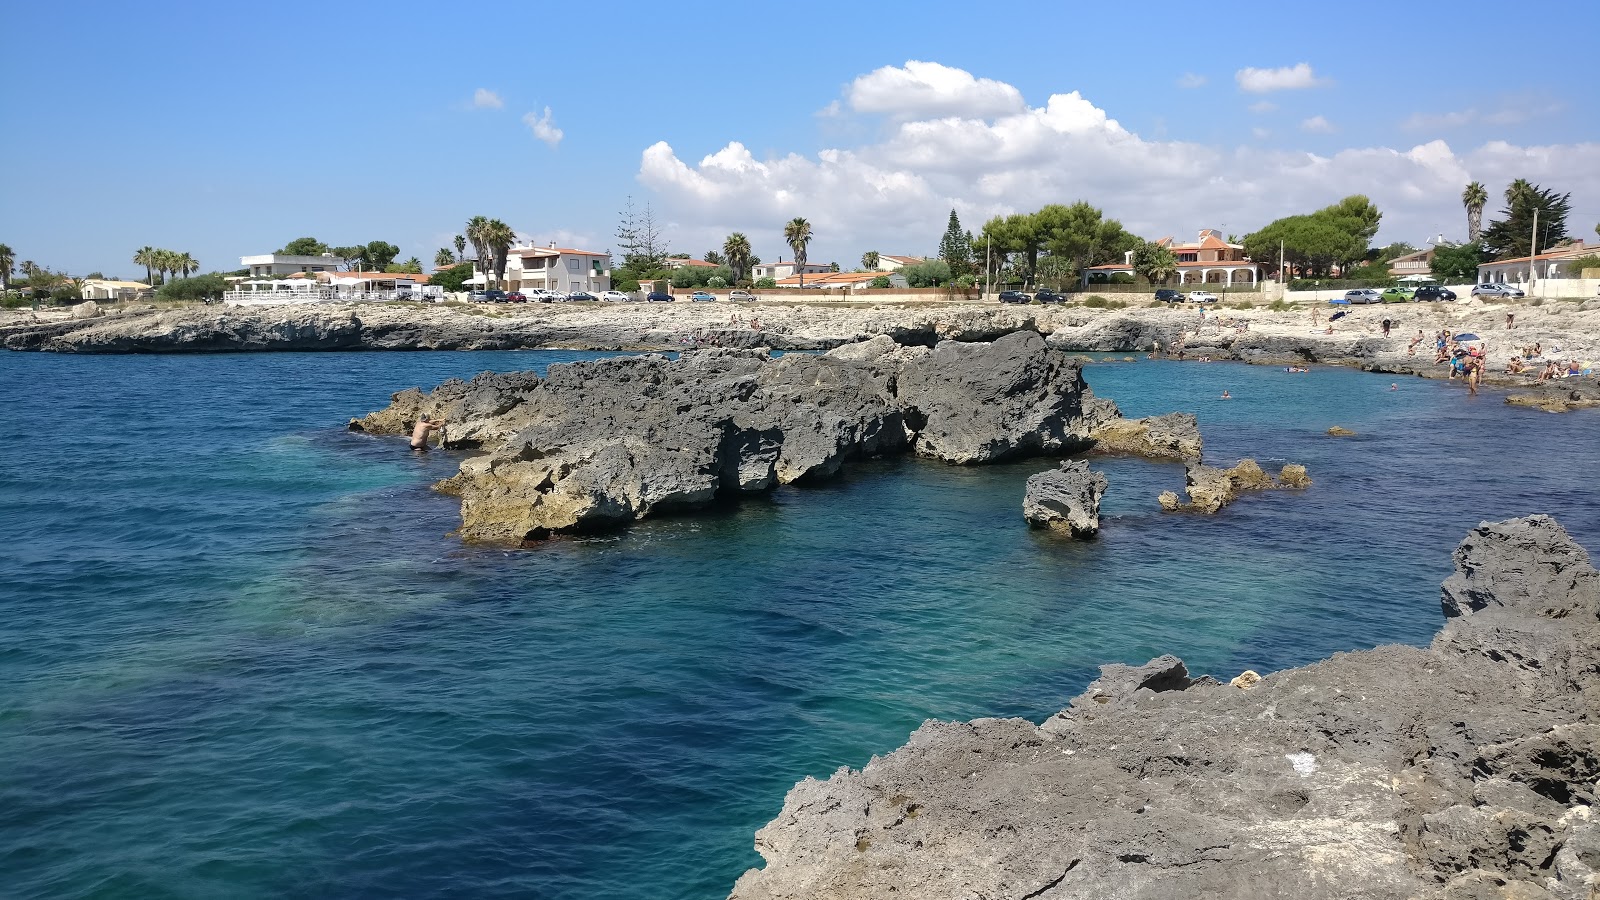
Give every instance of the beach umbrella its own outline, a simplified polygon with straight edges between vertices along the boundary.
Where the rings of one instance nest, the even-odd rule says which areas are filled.
[[[1350,301],[1346,298],[1342,297],[1337,297],[1329,300],[1328,303],[1336,305],[1350,305]]]
[[[1461,343],[1479,341],[1482,339],[1475,334],[1468,333],[1454,335],[1453,338],[1456,342]]]

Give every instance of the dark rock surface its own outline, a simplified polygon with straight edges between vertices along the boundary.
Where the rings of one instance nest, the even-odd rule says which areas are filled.
[[[1600,579],[1584,551],[1548,516],[1481,524],[1461,544],[1441,601],[1448,621],[1430,648],[1384,646],[1230,685],[1191,676],[1179,660],[1166,656],[1143,666],[1106,666],[1101,679],[1041,726],[1017,718],[925,723],[904,746],[858,770],[842,769],[826,780],[805,779],[788,794],[782,813],[755,836],[767,866],[746,873],[731,892],[739,900],[883,898],[1279,898],[1283,900],[1497,898],[1592,898],[1600,886],[1600,825],[1593,820],[1600,765]]]
[[[629,357],[553,366],[544,380],[530,373],[482,374],[468,383],[453,379],[427,395],[415,389],[397,393],[388,408],[351,422],[351,429],[376,434],[405,434],[421,414],[446,419],[445,446],[491,451],[463,463],[460,473],[439,486],[462,499],[463,537],[511,544],[557,532],[596,530],[806,479],[834,475],[849,458],[908,452],[962,465],[1084,449],[1092,426],[1116,414],[1115,405],[1092,396],[1076,363],[1029,331],[993,342],[935,348],[902,347],[887,337],[847,346],[827,355],[788,355],[775,360],[760,352],[705,350],[686,353],[676,361],[660,356]]]
[[[1064,533],[1078,538],[1095,536],[1099,530],[1099,505],[1108,485],[1103,473],[1090,471],[1087,461],[1067,459],[1059,468],[1034,475],[1028,479],[1023,500],[1023,516],[1031,526]]]

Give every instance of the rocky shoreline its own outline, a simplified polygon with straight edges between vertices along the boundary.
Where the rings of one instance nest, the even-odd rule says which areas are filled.
[[[1038,331],[1053,348],[1074,352],[1147,352],[1155,342],[1166,348],[1182,337],[1188,356],[1273,365],[1334,364],[1387,373],[1443,378],[1447,373],[1423,347],[1414,356],[1406,348],[1419,329],[1430,337],[1440,328],[1483,335],[1491,364],[1486,383],[1519,389],[1512,401],[1553,411],[1600,406],[1600,388],[1593,377],[1537,384],[1531,376],[1508,376],[1500,372],[1511,353],[1536,342],[1560,357],[1592,361],[1600,356],[1600,302],[1553,301],[1540,307],[1460,303],[1355,307],[1327,334],[1328,307],[1318,307],[1315,327],[1310,308],[1210,310],[1203,324],[1195,307],[1106,309],[963,303],[876,305],[835,302],[763,304],[566,304],[517,306],[384,304],[159,309],[149,306],[0,313],[0,345],[8,349],[72,353],[206,353],[273,351],[581,349],[611,351],[666,351],[707,346],[741,349],[824,350],[885,335],[902,345],[932,347],[941,340],[988,341],[1019,331]],[[1378,324],[1386,317],[1396,322],[1386,339]],[[1516,312],[1516,329],[1505,330],[1504,316]]]
[[[1600,577],[1583,551],[1552,518],[1537,516],[1479,525],[1460,545],[1440,600],[1446,623],[1429,648],[1386,646],[1260,677],[1248,672],[1228,684],[1192,675],[1170,655],[1141,666],[1112,665],[1066,708],[1039,725],[1018,718],[925,723],[895,752],[821,781],[807,778],[790,791],[780,815],[755,835],[766,867],[748,871],[731,891],[733,900],[799,900],[803,898],[1106,898],[1110,900],[1203,897],[1465,900],[1476,898],[1587,900],[1600,892],[1600,823],[1595,822],[1600,745]]]

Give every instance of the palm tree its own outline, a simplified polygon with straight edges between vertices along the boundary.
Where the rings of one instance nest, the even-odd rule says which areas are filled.
[[[455,249],[455,257],[458,262],[463,258],[466,244],[466,239],[460,234],[454,236],[453,241],[453,245]]]
[[[516,242],[515,232],[507,225],[498,219],[488,221],[483,231],[484,244],[492,260],[495,284],[498,288],[504,277],[508,251]]]
[[[809,222],[803,218],[797,217],[788,222],[784,229],[785,240],[793,252],[796,265],[796,270],[800,276],[800,287],[804,288],[804,268],[806,261],[806,248],[813,236]]]
[[[143,265],[147,271],[146,285],[154,286],[153,269],[158,251],[154,248],[147,245],[137,250],[132,260],[137,265]]]
[[[879,251],[869,251],[863,255],[861,262],[863,269],[870,271],[877,271],[879,266],[881,257]]]
[[[480,215],[472,217],[466,224],[465,231],[465,239],[471,242],[475,252],[477,267],[480,274],[487,278],[488,272],[488,255],[487,244],[484,239],[485,231],[489,224],[489,218]]]
[[[10,277],[15,267],[15,251],[7,245],[0,243],[0,294],[10,290]]]
[[[725,241],[723,251],[726,261],[734,276],[735,283],[745,280],[748,276],[751,263],[751,248],[748,238],[742,233],[736,232],[729,235]]]
[[[434,262],[436,267],[440,269],[447,268],[454,264],[455,258],[451,251],[447,248],[441,248],[436,253]]]
[[[176,256],[177,271],[187,278],[192,274],[198,271],[200,267],[197,260],[188,252],[184,252]]]
[[[1467,230],[1469,243],[1474,243],[1479,240],[1481,233],[1482,212],[1487,200],[1487,193],[1483,183],[1474,180],[1464,189],[1461,199],[1467,211],[1468,226]]]

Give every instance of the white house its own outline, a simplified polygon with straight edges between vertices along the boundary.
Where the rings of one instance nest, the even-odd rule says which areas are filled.
[[[1600,247],[1585,244],[1581,239],[1569,245],[1545,251],[1531,258],[1523,257],[1484,263],[1478,267],[1478,283],[1497,283],[1522,284],[1528,282],[1531,268],[1533,278],[1542,279],[1583,278],[1583,272],[1569,270],[1567,263],[1574,259],[1600,253]]]
[[[113,301],[132,300],[141,295],[152,291],[151,287],[145,283],[104,279],[88,279],[83,282],[81,294],[84,300]]]
[[[802,270],[806,275],[832,273],[831,265],[807,262],[804,266],[799,266],[793,261],[784,262],[781,258],[776,262],[759,264],[752,267],[752,280],[758,280],[765,278],[771,278],[775,280],[780,280],[799,274]]]
[[[609,253],[556,247],[553,242],[548,246],[517,246],[508,251],[503,290],[526,290],[545,289],[568,293],[582,291],[596,294],[611,289],[611,262]]]
[[[876,271],[885,273],[897,271],[907,266],[922,263],[926,261],[924,257],[884,255],[880,254]]]
[[[318,256],[307,256],[272,254],[241,256],[241,267],[248,268],[250,277],[256,278],[304,273],[328,272],[337,271],[344,260],[331,254],[325,254]]]

